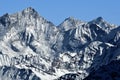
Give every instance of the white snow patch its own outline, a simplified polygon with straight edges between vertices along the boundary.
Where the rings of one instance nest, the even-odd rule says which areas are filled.
[[[109,43],[104,43],[107,45],[111,47],[114,47],[114,45]]]

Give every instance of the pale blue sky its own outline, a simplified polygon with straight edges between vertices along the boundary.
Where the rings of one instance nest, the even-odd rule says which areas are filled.
[[[6,13],[10,13],[11,14],[22,10],[26,8],[31,6],[32,7],[37,11],[39,12],[39,14],[48,20],[53,22],[56,25],[60,24],[64,19],[70,16],[71,16],[84,21],[89,21],[98,17],[101,16],[107,21],[111,23],[113,23],[119,25],[120,25],[120,0],[1,0],[0,3],[0,16],[1,16]]]

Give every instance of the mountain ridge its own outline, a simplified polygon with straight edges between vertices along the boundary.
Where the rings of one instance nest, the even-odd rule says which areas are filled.
[[[7,14],[1,17],[0,18],[0,45],[1,43],[0,50],[0,66],[2,67],[6,66],[6,68],[11,68],[11,69],[7,69],[9,73],[14,73],[14,70],[11,70],[13,66],[15,67],[16,73],[20,71],[20,69],[25,69],[25,71],[31,70],[33,72],[30,72],[34,74],[41,80],[49,80],[49,79],[53,80],[57,79],[60,80],[63,78],[67,80],[67,78],[71,78],[73,79],[74,80],[82,80],[88,76],[91,72],[100,68],[100,66],[109,64],[112,60],[119,60],[120,48],[119,44],[120,38],[119,30],[120,26],[112,25],[107,22],[101,17],[99,17],[91,21],[87,22],[86,22],[70,17],[64,20],[60,25],[56,26],[51,22],[46,20],[46,19],[39,15],[37,11],[36,12],[34,8],[29,7],[18,13],[11,14],[11,15]],[[13,77],[9,77],[5,76],[8,74],[2,74],[10,80],[14,80]],[[18,79],[19,74],[12,74],[16,76],[15,79]],[[32,74],[27,77],[32,78]],[[1,68],[1,73],[5,73],[4,72]],[[74,79],[72,78],[72,77],[76,78]],[[35,79],[30,79],[33,80]]]

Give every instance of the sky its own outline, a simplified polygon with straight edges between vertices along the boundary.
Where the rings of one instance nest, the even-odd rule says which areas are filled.
[[[32,7],[42,16],[46,19],[52,22],[56,25],[59,25],[64,19],[69,17],[73,17],[80,20],[85,21],[89,21],[101,16],[105,20],[109,22],[110,23],[117,24],[115,25],[120,25],[120,0],[0,0],[0,16],[1,16],[6,13],[12,14],[22,10],[28,7]]]

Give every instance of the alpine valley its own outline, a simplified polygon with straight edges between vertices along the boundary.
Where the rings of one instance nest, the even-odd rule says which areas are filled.
[[[39,15],[34,9],[30,7],[23,10],[23,11],[12,14],[8,14],[8,13],[0,17],[0,80],[120,80],[120,26],[114,25],[107,22],[101,17],[99,17],[91,21],[87,22],[86,22],[70,17],[64,20],[60,25],[56,26],[51,22],[46,20],[46,19]]]

